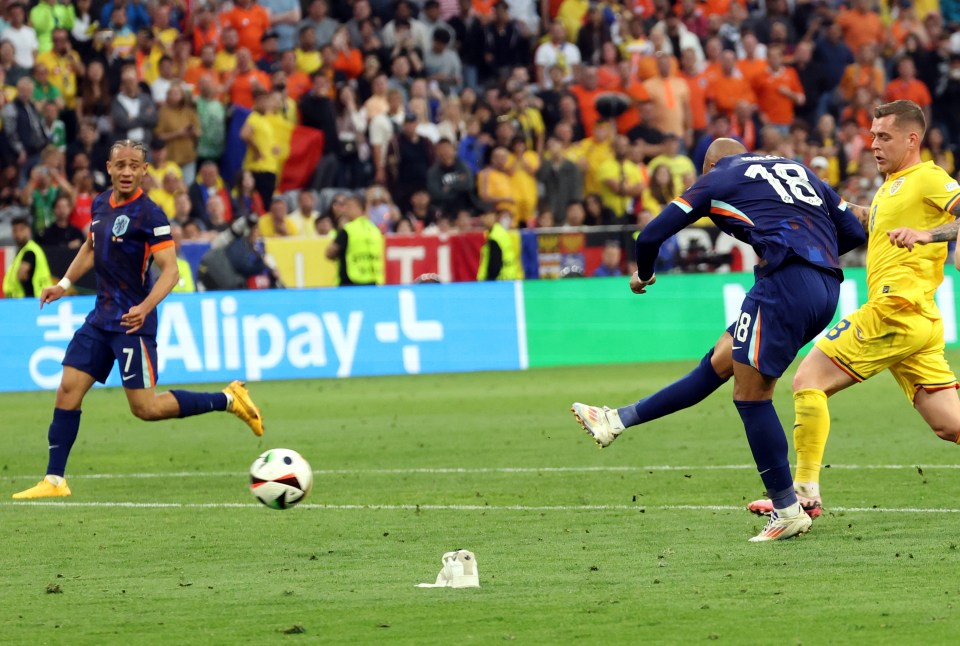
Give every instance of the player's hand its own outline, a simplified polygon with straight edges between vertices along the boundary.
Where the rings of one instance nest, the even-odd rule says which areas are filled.
[[[919,244],[924,245],[932,242],[932,235],[927,231],[920,231],[905,227],[901,227],[888,232],[888,236],[891,244],[901,248],[905,248],[911,252],[915,244]]]
[[[638,272],[634,272],[631,278],[630,285],[631,291],[636,294],[642,294],[646,293],[646,288],[656,282],[656,274],[652,275],[651,278],[645,281],[639,278]]]
[[[42,309],[43,305],[47,303],[51,303],[61,298],[65,294],[65,290],[59,285],[53,285],[55,286],[44,287],[40,296],[40,308]]]
[[[133,334],[139,330],[144,324],[148,311],[141,305],[135,305],[129,309],[127,313],[122,315],[120,323],[124,327],[129,328],[125,334]]]

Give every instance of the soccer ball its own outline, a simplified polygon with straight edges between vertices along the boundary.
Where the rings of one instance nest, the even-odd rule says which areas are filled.
[[[293,450],[280,448],[268,450],[260,455],[251,466],[250,473],[251,482],[250,489],[254,496],[263,504],[273,509],[281,510],[295,506],[310,492],[313,482],[313,474],[310,466],[300,454]]]

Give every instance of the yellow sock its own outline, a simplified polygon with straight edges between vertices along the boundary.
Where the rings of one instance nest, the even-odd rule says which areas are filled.
[[[822,390],[812,389],[803,389],[794,394],[795,415],[794,436],[795,451],[797,455],[796,482],[806,482],[819,483],[820,472],[826,444],[830,428],[830,420],[826,394]]]

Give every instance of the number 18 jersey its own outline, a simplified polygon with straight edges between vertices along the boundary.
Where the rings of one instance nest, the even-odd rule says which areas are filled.
[[[786,158],[745,153],[723,158],[680,197],[670,203],[685,213],[688,225],[705,216],[709,217],[721,230],[752,246],[761,259],[755,271],[758,278],[770,274],[789,262],[801,260],[842,278],[838,257],[863,243],[865,239],[863,228],[847,209],[845,202],[811,171],[801,164]]]

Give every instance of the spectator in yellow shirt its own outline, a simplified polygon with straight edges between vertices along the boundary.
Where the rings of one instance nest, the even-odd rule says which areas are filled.
[[[602,203],[614,213],[615,222],[603,222],[603,224],[618,224],[629,223],[632,201],[641,197],[644,187],[640,168],[626,157],[630,146],[628,138],[623,135],[617,135],[613,145],[614,157],[603,162],[597,170],[597,178],[600,183],[600,192]]]
[[[517,228],[520,222],[529,226],[535,218],[538,193],[536,175],[541,163],[539,155],[534,151],[527,149],[526,139],[519,135],[514,137],[511,143],[511,153],[507,167],[511,175],[511,181],[516,202],[516,209],[514,215],[513,228]]]
[[[257,222],[263,238],[280,237],[295,237],[301,234],[300,226],[296,219],[289,214],[287,203],[281,196],[277,195],[273,199],[268,213]]]

